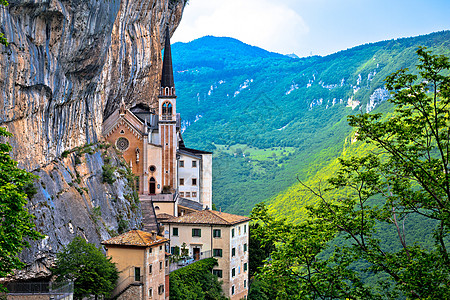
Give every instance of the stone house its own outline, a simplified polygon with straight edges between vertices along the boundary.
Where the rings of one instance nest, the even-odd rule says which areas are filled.
[[[250,218],[211,210],[203,210],[176,217],[166,218],[162,223],[164,227],[164,236],[169,240],[168,244],[172,255],[176,256],[180,254],[181,249],[184,243],[190,257],[197,260],[209,257],[215,257],[218,261],[218,265],[214,268],[213,273],[219,277],[219,280],[223,281],[223,288],[225,295],[231,299],[242,299],[247,297],[248,291],[249,257],[249,224]]]
[[[113,296],[123,300],[129,300],[168,299],[169,292],[168,279],[168,274],[166,274],[166,254],[165,250],[168,239],[158,236],[155,231],[150,233],[138,230],[133,230],[102,242],[106,249],[107,256],[111,257],[120,272],[117,286],[113,292]]]

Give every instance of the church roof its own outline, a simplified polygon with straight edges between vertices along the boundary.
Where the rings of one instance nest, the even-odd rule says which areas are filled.
[[[212,210],[204,210],[200,211],[194,212],[178,217],[172,217],[162,223],[190,224],[221,225],[229,226],[237,224],[248,221],[250,221],[250,218],[243,216],[236,215]]]
[[[132,230],[102,242],[103,245],[132,246],[147,247],[157,245],[169,241],[166,238],[147,232],[139,230]]]
[[[166,29],[165,44],[163,61],[162,72],[161,83],[161,87],[174,87],[174,79],[173,74],[172,59],[171,54],[170,35],[169,28],[167,25]]]

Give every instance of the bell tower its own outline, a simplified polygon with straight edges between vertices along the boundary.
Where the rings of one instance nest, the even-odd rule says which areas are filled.
[[[172,190],[177,188],[177,184],[176,180],[177,176],[176,154],[177,150],[177,138],[176,125],[177,121],[176,106],[176,96],[174,84],[170,39],[169,26],[166,27],[165,43],[160,90],[158,98],[159,106],[159,132],[162,149],[162,155],[161,159],[162,165],[162,186],[163,190],[168,188]]]

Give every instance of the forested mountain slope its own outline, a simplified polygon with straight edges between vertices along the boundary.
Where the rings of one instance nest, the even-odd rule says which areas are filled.
[[[247,215],[255,203],[270,199],[273,209],[288,214],[292,221],[300,218],[302,205],[312,200],[306,197],[296,184],[296,174],[303,180],[316,183],[321,177],[326,177],[336,169],[336,158],[346,151],[365,151],[362,146],[351,147],[351,130],[346,121],[347,115],[375,110],[388,111],[392,108],[384,101],[390,96],[383,87],[385,76],[400,68],[413,68],[417,62],[415,51],[418,46],[425,46],[437,53],[450,53],[450,31],[446,31],[423,36],[386,41],[363,45],[323,57],[293,58],[265,51],[230,38],[205,37],[188,43],[176,43],[172,47],[178,99],[178,110],[181,114],[185,131],[183,136],[188,146],[214,151],[213,170],[213,199],[216,205],[229,212]]]

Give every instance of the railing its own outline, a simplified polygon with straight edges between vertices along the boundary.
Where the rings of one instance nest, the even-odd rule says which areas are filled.
[[[183,258],[179,260],[173,261],[173,262],[169,264],[169,273],[196,262],[200,260],[212,257],[212,251],[210,250],[208,251],[200,252],[197,258],[193,257],[189,257]]]
[[[14,295],[33,295],[37,294],[44,295],[49,295],[49,299],[60,300],[66,300],[73,299],[73,295],[74,287],[73,282],[67,282],[58,283],[52,282],[11,282],[6,285],[9,294]]]
[[[164,120],[168,121],[172,120],[172,114],[162,114],[162,120]]]
[[[136,280],[135,281],[136,277],[134,273],[134,266],[130,266],[120,272],[120,274],[129,274],[121,280],[116,286],[111,295],[113,297],[117,296],[118,295],[124,291],[128,286],[135,284],[142,284],[143,282],[143,275],[139,276],[139,280]],[[140,270],[145,272],[144,268]]]

